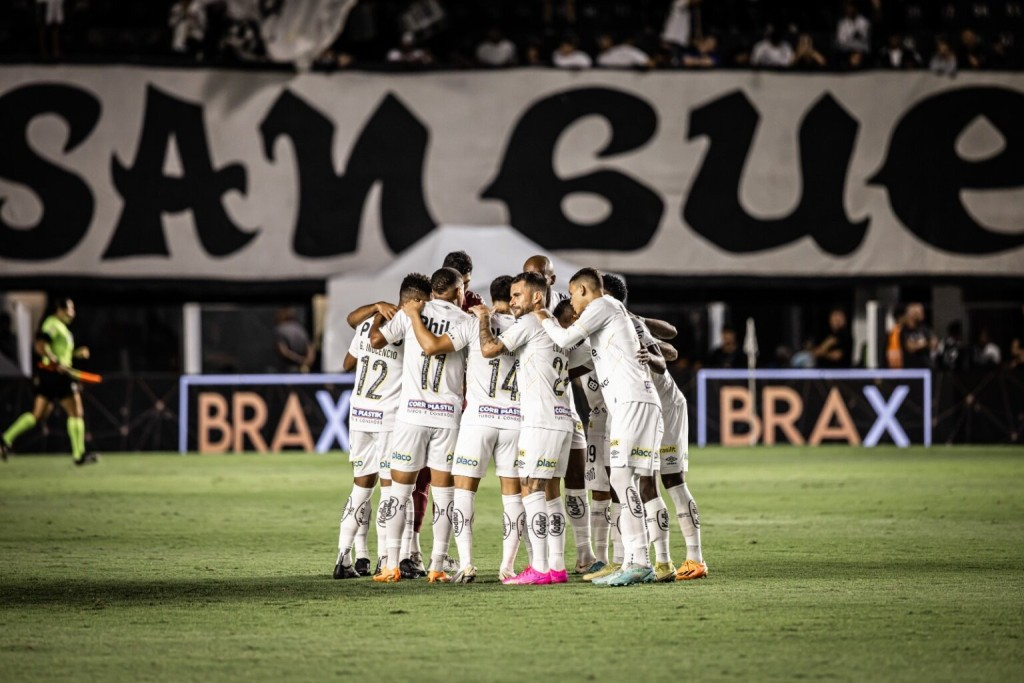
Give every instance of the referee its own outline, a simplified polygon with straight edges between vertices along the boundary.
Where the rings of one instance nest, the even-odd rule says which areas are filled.
[[[52,411],[54,403],[59,402],[67,415],[67,429],[73,458],[76,466],[98,462],[97,454],[85,451],[85,430],[79,384],[67,374],[75,358],[87,359],[90,355],[87,347],[75,348],[73,336],[68,326],[75,317],[75,305],[70,298],[63,297],[56,300],[54,313],[46,318],[41,325],[35,343],[35,351],[40,356],[42,368],[34,370],[33,379],[35,397],[32,411],[24,413],[0,436],[0,454],[5,462],[12,451],[12,444],[16,438],[47,418]]]

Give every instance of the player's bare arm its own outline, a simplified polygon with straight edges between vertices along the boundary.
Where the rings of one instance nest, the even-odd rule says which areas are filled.
[[[378,313],[375,316],[369,332],[371,347],[375,349],[381,349],[388,345],[388,341],[380,330],[381,325],[385,322],[385,320],[382,315]]]
[[[74,348],[73,355],[74,358],[86,360],[90,358],[90,351],[89,347],[85,346]]]
[[[659,345],[655,344],[641,350],[646,352],[647,358],[646,364],[652,372],[659,374],[664,374],[667,369],[667,365],[665,359],[661,354]]]
[[[382,301],[361,306],[349,313],[346,320],[350,327],[354,329],[361,323],[374,314],[381,314],[387,322],[397,313],[398,307],[388,302]]]
[[[480,305],[470,308],[469,312],[477,316],[479,323],[479,337],[481,352],[484,358],[493,358],[497,357],[506,351],[504,344],[495,338],[491,330],[490,319],[491,311],[485,306]]]
[[[59,359],[51,349],[48,338],[44,335],[40,335],[35,342],[35,350],[38,355],[49,363],[56,367],[59,371],[63,372],[66,368],[61,364]]]
[[[673,325],[663,320],[652,318],[641,318],[649,330],[652,336],[660,340],[665,340],[674,339],[678,333],[677,328]]]
[[[678,358],[678,350],[672,345],[661,340],[658,345],[660,352],[667,362],[675,362]]]
[[[426,327],[421,316],[424,305],[424,301],[413,299],[404,303],[402,307],[403,312],[409,317],[413,331],[420,346],[427,355],[434,355],[451,353],[455,351],[451,338],[446,335],[439,336],[435,335]]]
[[[347,353],[343,361],[342,367],[345,372],[349,372],[353,370],[357,364],[358,359],[353,356],[349,353]]]

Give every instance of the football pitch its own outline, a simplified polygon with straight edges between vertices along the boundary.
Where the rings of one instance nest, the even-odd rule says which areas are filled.
[[[240,456],[108,455],[94,468],[73,468],[68,457],[18,457],[0,468],[0,678],[6,681],[278,680],[431,681],[707,681],[876,680],[1011,681],[1024,677],[1024,448],[940,447],[929,449],[693,449],[690,486],[699,504],[709,579],[692,582],[603,589],[577,581],[562,586],[510,587],[496,582],[501,536],[501,505],[493,475],[481,487],[474,530],[480,578],[476,585],[429,585],[423,580],[380,586],[367,579],[333,581],[338,516],[352,483],[349,465],[341,454]],[[673,560],[684,557],[678,527],[673,523]],[[422,542],[429,549],[429,524]]]

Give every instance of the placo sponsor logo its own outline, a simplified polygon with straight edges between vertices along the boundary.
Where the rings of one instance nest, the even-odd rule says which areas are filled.
[[[479,467],[479,459],[470,458],[463,456],[458,456],[455,462],[456,465],[462,465],[472,467]]]
[[[643,458],[649,458],[653,457],[653,449],[644,448],[640,447],[633,447],[630,452],[630,457]]]
[[[406,462],[410,462],[414,459],[411,454],[396,452],[391,453],[391,460],[394,461]]]
[[[557,466],[557,462],[553,460],[544,458],[538,458],[535,467],[538,469],[553,469]]]

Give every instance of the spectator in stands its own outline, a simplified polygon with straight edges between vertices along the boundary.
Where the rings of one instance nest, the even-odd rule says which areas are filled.
[[[433,58],[429,51],[416,46],[414,34],[407,32],[402,35],[401,41],[399,46],[390,50],[386,56],[387,62],[394,64],[403,64],[413,66],[423,66],[433,64]]]
[[[552,62],[555,67],[570,69],[587,69],[592,67],[592,59],[588,54],[578,49],[575,37],[568,36],[562,40],[552,57]]]
[[[791,45],[782,39],[778,31],[773,26],[769,26],[763,39],[754,45],[750,57],[750,64],[756,67],[779,68],[789,68],[793,61],[793,51]]]
[[[627,39],[617,44],[610,35],[604,34],[597,39],[600,52],[597,58],[598,66],[608,68],[653,68],[653,61],[647,54],[635,46],[631,40]]]
[[[977,342],[972,351],[972,360],[973,366],[979,369],[989,370],[998,368],[1002,361],[1002,356],[1001,351],[998,345],[992,342],[988,329],[983,327],[978,333]]]
[[[804,340],[801,350],[792,355],[790,363],[791,367],[798,369],[807,369],[816,367],[815,347],[814,340],[810,338]]]
[[[957,58],[952,49],[949,42],[946,38],[940,36],[936,38],[936,51],[929,63],[929,70],[939,75],[952,77],[956,75],[957,69]]]
[[[898,33],[891,33],[887,40],[887,44],[878,52],[878,66],[884,69],[906,70],[920,68],[923,63],[921,58],[914,47],[912,39],[908,38],[904,40]]]
[[[817,367],[834,368],[851,368],[853,363],[853,339],[848,324],[847,315],[842,308],[836,307],[831,310],[829,316],[829,333],[819,344],[814,347],[813,352]]]
[[[960,50],[957,60],[959,68],[970,70],[979,70],[987,67],[988,59],[986,52],[977,33],[970,29],[965,29],[961,32],[960,39]]]
[[[64,20],[64,0],[36,0],[36,7],[38,28],[39,50],[40,56],[44,58],[48,57],[57,60],[61,58],[61,49],[60,30]]]
[[[684,54],[682,62],[683,66],[690,68],[713,68],[719,66],[720,62],[720,58],[718,52],[718,42],[716,36],[710,35],[694,41],[694,45]]]
[[[1013,34],[1003,31],[993,42],[991,52],[989,56],[988,65],[989,68],[1003,70],[1018,69],[1020,66],[1015,48],[1015,38]]]
[[[691,44],[692,22],[691,7],[699,6],[700,0],[673,0],[667,14],[661,37],[663,43],[671,51],[674,65],[681,63],[681,58],[684,52]]]
[[[523,54],[523,64],[526,66],[543,66],[544,62],[539,45],[534,42],[530,42],[526,47]]]
[[[893,308],[892,313],[896,323],[888,330],[886,348],[886,364],[889,369],[900,369],[904,367],[902,347],[901,342],[902,328],[905,318],[905,307],[901,304],[896,304]]]
[[[303,326],[297,320],[294,310],[289,308],[279,308],[276,314],[275,346],[280,359],[281,369],[286,372],[295,372],[308,373],[311,369],[316,352],[315,346],[311,342],[308,334]]]
[[[963,324],[959,321],[952,321],[947,328],[947,335],[937,344],[936,363],[937,368],[945,370],[961,370],[967,367],[969,359],[963,340]]]
[[[498,28],[492,28],[487,34],[486,39],[477,46],[475,54],[477,63],[486,67],[502,67],[511,66],[516,63],[516,49],[514,44],[504,36]]]
[[[827,66],[827,61],[823,55],[815,48],[810,34],[803,33],[798,36],[797,46],[794,52],[792,63],[793,69],[808,70],[815,70],[823,68]]]
[[[857,66],[863,63],[864,59],[871,52],[871,25],[867,18],[860,13],[855,2],[850,1],[845,4],[844,15],[837,23],[835,38],[836,47],[841,55],[845,65]],[[859,57],[852,57],[855,53]]]
[[[201,61],[203,59],[202,48],[205,39],[206,23],[206,9],[202,0],[179,0],[171,8],[169,22],[172,33],[171,49],[175,52],[190,55]]]
[[[723,326],[721,330],[721,345],[711,351],[708,357],[707,366],[714,368],[741,368],[746,366],[745,362],[738,344],[735,330],[729,326]]]
[[[925,318],[923,304],[915,302],[907,305],[900,335],[900,342],[903,359],[903,368],[930,368],[932,364],[932,352],[937,346],[937,341],[931,331],[924,323]]]

